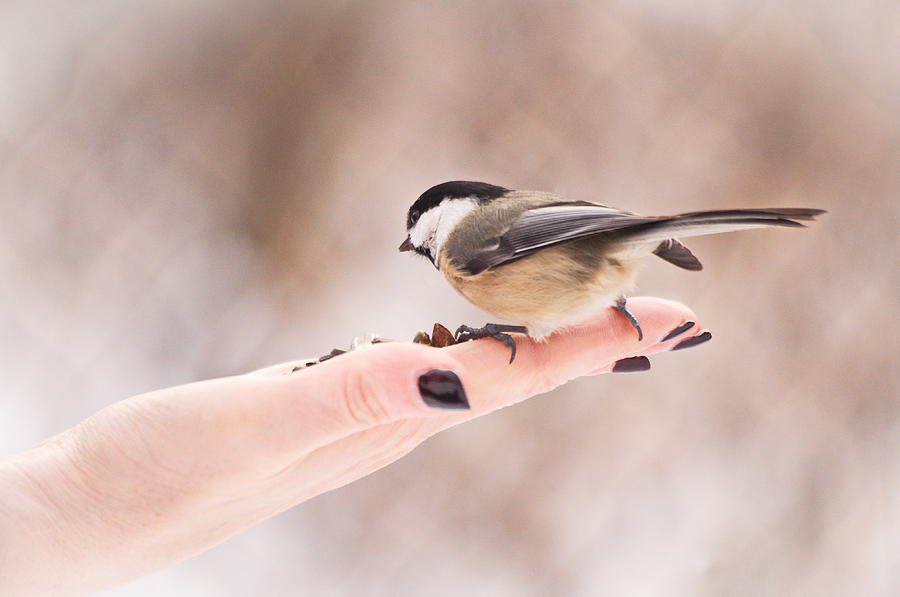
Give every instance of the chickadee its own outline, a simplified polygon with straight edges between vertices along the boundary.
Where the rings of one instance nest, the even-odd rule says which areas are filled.
[[[408,210],[406,225],[408,235],[398,250],[415,252],[428,258],[462,296],[484,310],[521,326],[490,324],[478,329],[461,326],[457,333],[458,341],[490,336],[506,342],[515,358],[515,344],[508,332],[525,333],[540,341],[555,331],[584,323],[603,308],[613,305],[628,318],[642,340],[640,325],[626,307],[624,294],[632,288],[640,261],[651,253],[685,270],[702,270],[701,262],[677,238],[772,226],[803,227],[797,220],[811,220],[825,210],[801,208],[711,210],[650,218],[591,202],[569,200],[548,192],[512,190],[481,182],[455,181],[439,184],[425,191]]]

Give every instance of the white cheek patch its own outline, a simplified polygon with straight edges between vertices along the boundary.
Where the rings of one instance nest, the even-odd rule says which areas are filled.
[[[424,213],[410,231],[409,235],[411,243],[416,247],[428,249],[436,259],[441,248],[449,235],[461,220],[479,206],[474,199],[445,199],[440,204]]]
[[[419,219],[409,232],[409,237],[412,244],[418,248],[430,248],[440,219],[439,211],[440,207],[438,206],[422,214]]]

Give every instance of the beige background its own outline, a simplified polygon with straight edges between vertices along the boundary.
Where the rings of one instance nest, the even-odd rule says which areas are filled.
[[[637,1],[633,2],[136,2],[110,0],[91,2],[4,2],[0,12],[0,454],[20,451],[120,398],[155,388],[321,353],[367,331],[403,338],[435,321],[481,323],[486,316],[454,295],[427,263],[397,253],[407,206],[432,183],[461,178],[552,191],[652,214],[720,207],[793,205],[825,207],[831,212],[809,230],[752,232],[692,240],[707,270],[695,275],[660,262],[648,264],[639,290],[691,304],[716,337],[701,349],[655,357],[650,374],[582,379],[550,394],[442,434],[382,472],[287,512],[184,564],[115,590],[109,595],[523,595],[890,595],[900,586],[900,409],[898,405],[897,202],[900,185],[900,86],[896,2]]]

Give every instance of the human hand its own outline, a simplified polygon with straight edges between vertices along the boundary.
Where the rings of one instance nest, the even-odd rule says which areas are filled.
[[[379,343],[291,374],[295,363],[286,363],[244,375],[199,382],[152,392],[117,403],[27,452],[0,463],[0,592],[4,594],[70,594],[94,590],[133,579],[195,555],[239,531],[314,496],[346,484],[393,462],[439,431],[554,388],[575,377],[611,371],[620,360],[620,370],[641,370],[650,363],[635,357],[672,349],[687,338],[703,339],[695,316],[686,307],[658,299],[634,298],[627,303],[644,328],[645,340],[639,343],[631,325],[611,308],[589,326],[554,335],[544,344],[517,335],[518,357],[508,366],[508,348],[490,338],[439,349],[407,343]],[[659,340],[680,326],[683,333],[664,342]]]

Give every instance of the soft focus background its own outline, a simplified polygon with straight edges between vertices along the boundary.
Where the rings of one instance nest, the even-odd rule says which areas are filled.
[[[431,184],[458,178],[553,191],[655,214],[720,207],[796,205],[831,211],[809,230],[752,232],[691,240],[707,270],[690,274],[659,261],[647,265],[639,291],[682,301],[696,309],[715,340],[699,349],[656,357],[650,374],[590,378],[438,436],[401,461],[362,481],[295,508],[179,566],[107,593],[116,597],[175,595],[543,596],[548,595],[896,595],[900,584],[900,406],[898,402],[898,193],[900,189],[900,10],[897,3],[733,0],[596,2],[281,2],[104,0],[89,2],[3,2],[0,16],[0,454],[21,451],[117,400],[151,389],[320,354],[368,331],[403,339],[439,320],[450,326],[487,320],[449,289],[428,263],[397,253],[407,206]]]

